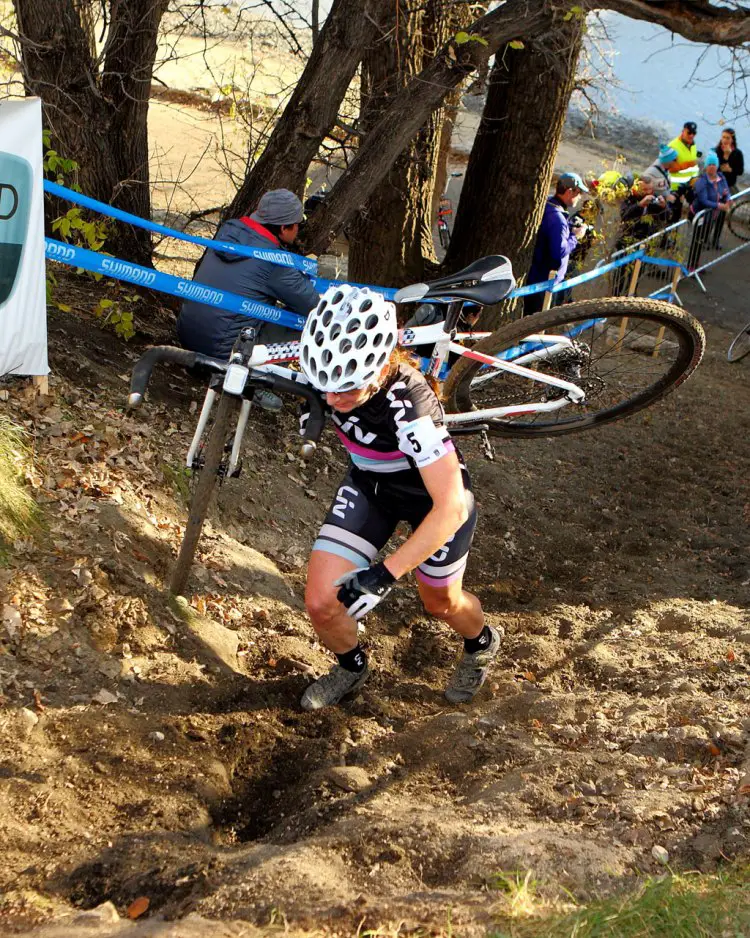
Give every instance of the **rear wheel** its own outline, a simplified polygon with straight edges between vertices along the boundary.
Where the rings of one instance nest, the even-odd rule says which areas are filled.
[[[213,424],[209,432],[206,444],[202,451],[202,463],[191,501],[182,542],[170,582],[169,591],[176,595],[182,595],[187,584],[195,553],[212,494],[220,475],[229,429],[231,417],[236,405],[237,398],[223,393],[219,399]]]
[[[744,358],[750,351],[750,322],[734,339],[730,345],[727,354],[728,361],[732,363],[737,362]]]
[[[692,316],[668,304],[653,300],[634,298],[607,298],[577,302],[527,317],[503,327],[472,350],[511,361],[540,352],[546,346],[539,340],[528,337],[544,333],[545,339],[558,335],[565,338],[547,358],[523,364],[539,373],[568,381],[585,393],[582,403],[567,402],[558,409],[517,413],[491,419],[481,418],[493,434],[508,437],[531,437],[576,432],[622,418],[652,404],[684,381],[700,363],[706,343],[702,327]],[[500,371],[464,356],[451,368],[444,389],[449,411],[456,413],[542,403],[548,405],[565,398],[566,391],[532,379]]]
[[[750,241],[750,201],[737,202],[727,215],[727,223],[730,230],[738,239],[745,241]]]

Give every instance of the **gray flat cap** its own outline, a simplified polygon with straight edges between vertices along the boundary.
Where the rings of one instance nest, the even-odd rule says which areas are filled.
[[[264,193],[259,202],[256,211],[252,213],[250,217],[261,224],[291,225],[299,223],[303,220],[304,216],[303,206],[299,198],[292,191],[285,189],[276,189]]]

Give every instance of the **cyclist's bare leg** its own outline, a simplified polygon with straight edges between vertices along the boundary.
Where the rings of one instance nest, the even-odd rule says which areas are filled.
[[[462,580],[458,579],[443,587],[436,587],[428,584],[417,578],[419,593],[426,611],[430,614],[444,621],[464,638],[475,638],[481,633],[484,626],[484,613],[477,597],[463,589]]]
[[[305,598],[306,607],[314,628],[322,643],[332,652],[342,654],[356,647],[358,642],[356,621],[348,616],[337,598],[338,587],[333,585],[334,581],[357,567],[352,561],[324,551],[316,550],[311,553],[308,568],[308,573]]]

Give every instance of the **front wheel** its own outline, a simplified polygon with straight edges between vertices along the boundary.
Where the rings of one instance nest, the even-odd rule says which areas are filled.
[[[461,414],[507,407],[503,416],[484,415],[479,418],[494,435],[509,437],[533,437],[576,432],[622,418],[654,403],[687,379],[700,362],[706,345],[703,329],[692,316],[664,302],[637,298],[608,298],[581,301],[529,316],[502,327],[471,350],[519,364],[543,377],[548,376],[573,384],[585,394],[577,404],[568,399],[568,392],[530,377],[511,374],[462,355],[450,372],[443,388],[449,412]]]
[[[727,223],[730,230],[738,239],[745,241],[750,241],[750,201],[743,201],[734,204],[727,217]]]
[[[728,361],[731,363],[737,362],[744,358],[750,351],[750,322],[745,327],[733,340],[728,349],[727,354]]]
[[[237,399],[227,394],[222,394],[219,399],[214,420],[202,453],[203,461],[191,501],[182,542],[169,587],[171,593],[177,595],[183,594],[188,580],[195,553],[207,512],[210,500],[220,473],[226,445],[230,421]]]

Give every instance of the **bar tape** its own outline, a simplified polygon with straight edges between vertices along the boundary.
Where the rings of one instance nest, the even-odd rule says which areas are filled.
[[[188,280],[65,243],[46,238],[45,252],[48,259],[137,285],[233,312],[252,318],[274,323],[300,330],[304,327],[305,318],[294,313],[264,304],[254,300]]]

